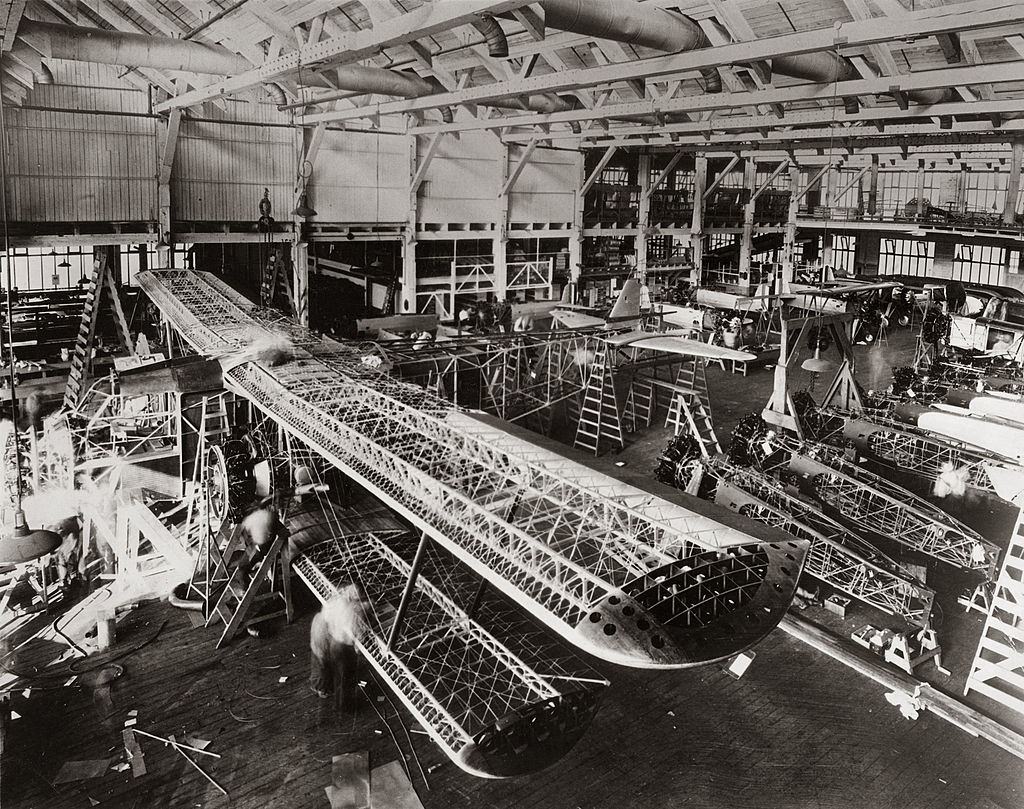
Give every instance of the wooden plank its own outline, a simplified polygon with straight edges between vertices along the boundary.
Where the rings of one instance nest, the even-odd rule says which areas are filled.
[[[423,809],[423,805],[413,786],[401,765],[398,761],[393,761],[373,769],[370,775],[370,802],[373,809]]]
[[[370,794],[369,757],[366,751],[335,755],[332,760],[332,781],[330,786],[324,788],[333,809],[370,809]]]

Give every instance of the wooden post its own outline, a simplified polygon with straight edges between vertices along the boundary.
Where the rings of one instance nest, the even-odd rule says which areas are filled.
[[[925,185],[925,162],[923,159],[918,161],[917,181],[916,190],[916,214],[918,218],[922,217],[925,212],[924,187]]]
[[[640,189],[638,221],[638,230],[635,245],[635,249],[637,272],[637,280],[642,284],[646,283],[648,245],[646,232],[649,226],[650,198],[648,193],[651,179],[650,174],[650,154],[641,154],[638,159],[638,182]]]
[[[507,143],[501,142],[499,148],[499,179],[498,192],[496,200],[496,232],[492,242],[493,266],[493,275],[492,282],[495,300],[504,300],[507,294],[507,242],[509,194],[506,190],[506,184],[509,177],[509,167],[510,149]]]
[[[879,165],[879,157],[877,153],[871,154],[871,161],[867,208],[867,214],[874,217],[877,213],[877,201],[878,187]]]
[[[1003,217],[1003,224],[1015,224],[1017,202],[1020,190],[1022,163],[1024,163],[1024,139],[1018,139],[1012,142],[1012,150],[1010,171],[1007,183],[1006,194],[1004,198]]]
[[[706,156],[701,155],[695,158],[695,171],[693,195],[694,205],[692,216],[691,231],[692,254],[694,267],[694,283],[700,285],[702,279],[704,244],[703,221],[704,194],[707,183],[707,171],[708,165]]]
[[[292,290],[294,317],[297,323],[304,326],[309,326],[309,262],[308,243],[304,241],[301,226],[302,219],[296,216],[291,255],[292,261]]]
[[[794,277],[797,218],[800,204],[799,187],[801,172],[800,167],[794,163],[789,168],[790,195],[782,259],[782,275],[778,292],[787,292]]]
[[[576,173],[577,177],[572,224],[569,240],[569,282],[572,296],[570,301],[575,302],[578,294],[582,261],[584,195],[581,190],[586,179],[584,155],[581,151],[577,156]]]
[[[750,195],[744,209],[743,230],[740,238],[739,271],[741,280],[745,277],[749,278],[751,265],[752,240],[753,236],[755,200],[753,195],[756,189],[756,160],[752,158],[747,158],[744,163],[744,189]]]
[[[418,189],[412,187],[412,181],[416,173],[417,159],[417,137],[413,134],[409,139],[409,180],[410,186],[407,210],[407,218],[402,258],[402,273],[399,313],[417,313],[416,283],[416,233],[418,214]]]

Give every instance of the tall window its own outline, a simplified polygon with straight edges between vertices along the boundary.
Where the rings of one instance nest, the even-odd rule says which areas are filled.
[[[918,276],[925,276],[931,274],[934,261],[935,249],[935,243],[915,240],[907,240],[883,238],[881,242],[879,260],[879,272],[885,274],[904,274]]]
[[[1020,251],[986,245],[957,244],[953,267],[953,278],[961,281],[979,283],[1000,284],[1004,270],[1018,274],[1020,267]]]
[[[834,234],[832,238],[832,265],[836,271],[843,271],[838,274],[852,275],[854,272],[856,247],[856,235]]]

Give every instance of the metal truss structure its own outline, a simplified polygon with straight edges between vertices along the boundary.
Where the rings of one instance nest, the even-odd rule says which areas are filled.
[[[750,518],[772,525],[811,542],[804,570],[807,574],[863,603],[905,620],[910,626],[927,627],[935,594],[896,562],[869,543],[826,515],[817,507],[789,493],[774,479],[757,471],[732,464],[721,457],[704,461],[705,468],[718,481],[714,500]]]
[[[922,498],[854,464],[837,449],[821,444],[806,444],[788,436],[778,435],[773,439],[785,457],[767,471],[796,473],[801,487],[818,500],[838,519],[891,539],[908,548],[964,570],[977,570],[989,578],[994,575],[1000,550],[975,531]]]
[[[966,483],[970,489],[994,494],[995,490],[987,472],[987,466],[1006,466],[1003,462],[988,457],[982,452],[879,415],[864,416],[829,408],[822,413],[827,420],[841,420],[836,428],[818,436],[819,440],[834,444],[850,443],[861,456],[896,472],[908,474],[935,481],[946,467],[968,472]]]
[[[46,419],[43,431],[33,455],[38,488],[72,490],[77,476],[85,473],[97,483],[105,479],[108,485],[125,488],[144,487],[175,499],[189,496],[188,485],[197,475],[198,443],[212,432],[223,432],[226,414],[223,392],[189,396],[171,389],[142,393],[135,390],[124,390],[112,375],[94,383],[75,407],[52,414]]]
[[[711,516],[662,499],[568,459],[482,417],[464,413],[419,388],[394,380],[365,365],[358,350],[320,337],[259,309],[209,275],[168,269],[141,274],[139,283],[170,323],[196,351],[226,356],[225,385],[251,402],[287,431],[345,472],[532,615],[581,648],[609,661],[647,668],[685,667],[728,657],[764,637],[782,617],[794,591],[808,543],[753,524],[749,533],[729,527]],[[292,359],[275,365],[244,353],[253,342],[284,336],[292,341]]]
[[[578,411],[590,366],[600,338],[595,332],[555,331],[556,332],[460,337],[423,345],[407,339],[373,344],[370,350],[380,352],[392,367],[392,373],[399,378],[419,385],[457,404],[484,410],[505,420],[539,427],[539,432],[548,432],[558,415],[573,419]]]
[[[451,556],[432,545],[418,552],[416,537],[400,532],[368,533],[340,538],[337,527],[327,527],[332,538],[315,546],[293,564],[297,573],[321,600],[326,600],[348,581],[359,580],[373,606],[368,626],[358,643],[365,657],[387,681],[395,684],[397,693],[442,749],[466,770],[480,776],[501,777],[522,774],[551,764],[575,744],[592,719],[607,681],[554,644],[550,637],[492,601],[464,597],[476,588]],[[398,610],[415,565],[418,573],[403,616],[406,630],[391,638]],[[322,512],[329,519],[333,511]]]

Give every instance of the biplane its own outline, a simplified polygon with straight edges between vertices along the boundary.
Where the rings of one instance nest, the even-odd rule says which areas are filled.
[[[640,285],[635,279],[627,279],[607,317],[600,317],[563,304],[551,312],[554,324],[570,330],[616,330],[605,338],[607,343],[617,348],[627,347],[682,357],[721,360],[749,361],[756,358],[750,353],[712,344],[689,338],[693,328],[686,328],[657,332],[646,331],[639,328],[642,321]]]
[[[338,509],[327,486],[305,498],[301,531],[310,539],[292,567],[320,599],[327,599],[348,581],[360,581],[372,605],[372,618],[358,645],[364,656],[444,752],[464,770],[478,776],[507,777],[549,766],[574,744],[594,716],[606,681],[564,650],[553,656],[535,637],[552,632],[576,648],[608,662],[645,669],[678,669],[726,660],[763,639],[782,619],[794,595],[809,543],[690,497],[622,481],[570,451],[492,417],[459,408],[419,387],[395,379],[365,360],[358,346],[325,339],[245,299],[212,275],[182,269],[141,272],[139,283],[180,345],[190,352],[222,359],[224,388],[256,419],[273,426],[280,440],[299,446],[379,499],[413,530],[346,532],[336,529]],[[525,631],[490,621],[488,593],[519,607],[532,629]],[[287,341],[288,351],[263,356],[250,347],[268,340]]]

